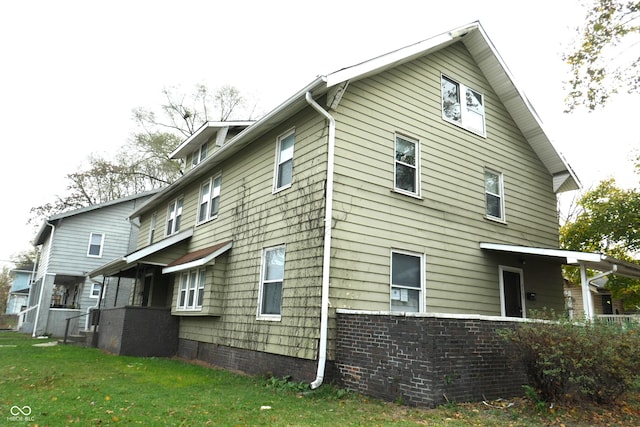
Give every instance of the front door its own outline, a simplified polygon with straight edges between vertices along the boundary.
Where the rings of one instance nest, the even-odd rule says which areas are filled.
[[[523,297],[524,293],[523,289],[522,270],[514,268],[504,267],[500,266],[500,281],[502,305],[502,315],[508,317],[524,317],[524,301]]]

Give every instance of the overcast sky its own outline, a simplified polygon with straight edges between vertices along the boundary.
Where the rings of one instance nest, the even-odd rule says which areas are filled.
[[[479,20],[520,86],[531,101],[558,150],[563,153],[586,188],[612,175],[625,185],[636,185],[630,156],[638,145],[637,110],[622,96],[601,112],[563,114],[564,83],[569,72],[561,59],[585,13],[576,0],[500,1],[459,0],[455,2],[395,1],[209,1],[53,1],[35,0],[0,3],[0,126],[3,154],[0,182],[4,204],[0,217],[5,230],[0,239],[0,261],[30,247],[36,229],[26,226],[30,208],[44,204],[65,191],[65,175],[75,171],[91,153],[112,153],[126,142],[134,128],[130,113],[134,107],[158,107],[162,101],[162,88],[176,85],[188,90],[200,82],[212,88],[228,84],[257,99],[260,111],[267,112],[319,76],[467,24]]]

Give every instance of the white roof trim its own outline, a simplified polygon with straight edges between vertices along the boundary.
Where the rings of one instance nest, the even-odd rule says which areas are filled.
[[[191,237],[194,232],[193,227],[190,228],[172,235],[154,244],[152,244],[130,254],[124,257],[127,263],[132,263],[166,248]]]
[[[549,257],[561,259],[564,264],[573,265],[583,265],[590,269],[605,272],[611,272],[618,275],[633,278],[640,279],[640,264],[614,258],[599,253],[595,253],[533,247],[482,242],[480,246],[481,249],[497,251]]]

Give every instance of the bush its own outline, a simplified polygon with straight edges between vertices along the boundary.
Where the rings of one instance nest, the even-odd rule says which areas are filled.
[[[597,322],[582,324],[562,320],[524,323],[512,330],[505,331],[504,336],[515,345],[517,353],[524,364],[530,386],[536,389],[541,399],[548,402],[560,402],[588,400],[598,403],[609,403],[632,388],[640,373],[640,329],[637,324],[628,324],[622,325],[604,322]]]

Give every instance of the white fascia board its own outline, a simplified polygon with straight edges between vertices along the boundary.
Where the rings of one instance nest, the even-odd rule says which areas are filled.
[[[132,263],[157,252],[191,237],[194,233],[193,226],[183,231],[170,236],[154,244],[145,247],[126,256],[125,256],[126,263]]]
[[[232,242],[230,242],[221,248],[210,254],[202,258],[186,263],[168,267],[163,268],[162,273],[165,274],[188,270],[212,263],[218,256],[222,254],[228,250],[232,247]]]
[[[483,249],[499,251],[552,257],[565,259],[566,264],[567,263],[573,264],[577,262],[600,262],[606,258],[604,255],[597,253],[593,253],[555,249],[541,248],[513,245],[490,243],[484,243],[480,243],[480,248]]]

